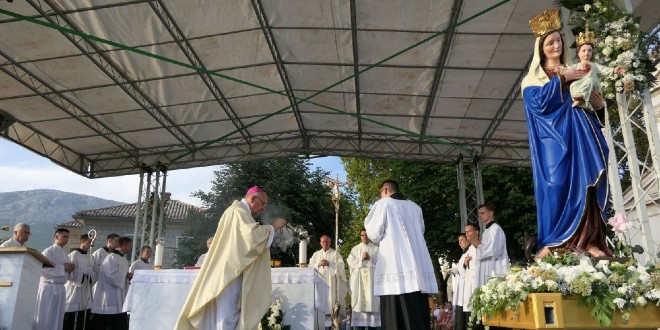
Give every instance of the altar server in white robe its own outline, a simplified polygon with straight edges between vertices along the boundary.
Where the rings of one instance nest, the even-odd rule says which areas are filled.
[[[316,251],[309,260],[309,267],[315,268],[326,281],[330,287],[330,291],[328,297],[328,304],[325,313],[326,315],[325,326],[329,328],[332,324],[332,320],[331,313],[337,301],[340,305],[344,305],[348,289],[345,264],[343,259],[340,253],[331,248],[331,240],[329,236],[323,235],[320,239],[321,250]]]
[[[378,255],[374,279],[374,291],[376,296],[380,296],[381,327],[385,330],[394,329],[400,330],[409,329],[427,329],[430,323],[429,303],[428,294],[437,294],[438,288],[430,255],[424,239],[424,221],[421,208],[413,202],[405,199],[399,191],[399,184],[393,180],[386,180],[380,186],[380,200],[374,204],[365,220],[365,226],[369,239],[379,246]]]
[[[208,253],[208,252],[199,256],[197,261],[195,265],[195,267],[201,267]],[[206,242],[207,246],[207,250],[208,248],[209,250],[213,240],[213,237],[209,237]]]
[[[261,225],[253,218],[262,213],[268,203],[268,194],[257,185],[248,190],[242,201],[235,201],[225,211],[219,221],[217,230],[204,264],[197,276],[174,329],[209,329],[226,330],[243,329],[248,330],[257,329],[259,322],[271,304],[271,293],[270,248],[275,232],[287,223],[282,219],[276,219],[272,225]]]
[[[478,212],[479,220],[484,224],[484,229],[481,241],[475,240],[471,241],[471,244],[476,247],[475,259],[477,262],[476,266],[477,270],[475,288],[484,285],[491,277],[504,276],[508,273],[509,267],[509,260],[506,245],[506,237],[502,229],[494,220],[494,206],[487,204],[479,205]]]
[[[468,247],[471,246],[467,238],[466,233],[461,233],[458,237],[458,243],[463,253],[458,262],[451,270],[452,276],[453,293],[452,304],[454,308],[453,310],[455,314],[454,321],[454,330],[466,330],[465,326],[467,323],[464,317],[463,310],[464,303],[463,296],[463,291],[465,280],[465,275],[467,267],[465,260],[467,253]]]
[[[462,293],[462,302],[463,320],[462,329],[470,329],[468,325],[472,309],[470,301],[474,292],[478,286],[477,285],[478,268],[476,259],[477,251],[474,245],[471,244],[464,255],[464,265],[465,275]],[[468,223],[465,230],[467,238],[469,242],[474,242],[479,240],[479,226],[472,223]]]
[[[152,248],[149,246],[142,246],[140,250],[140,257],[132,263],[129,269],[129,273],[133,274],[137,270],[152,270],[153,268],[149,261],[151,257],[152,253]]]
[[[118,247],[104,259],[101,264],[99,276],[94,293],[92,306],[93,320],[95,329],[111,330],[121,330],[128,329],[128,318],[127,313],[121,311],[125,300],[130,278],[129,269],[129,264],[125,254],[131,251],[132,247],[132,240],[127,237],[120,237],[118,240]]]
[[[350,283],[352,314],[351,323],[352,327],[375,329],[376,327],[380,327],[380,303],[378,297],[374,296],[373,287],[373,278],[374,272],[378,259],[378,246],[369,241],[365,228],[360,231],[361,243],[352,248],[351,252],[347,260],[350,272]]]
[[[118,243],[119,235],[112,233],[107,235],[106,246],[100,248],[93,252],[93,272],[94,270],[93,278],[95,282],[100,274],[100,268],[101,264],[107,255],[113,252],[118,247]]]
[[[69,242],[69,230],[62,228],[55,230],[54,239],[54,244],[42,251],[42,254],[52,262],[55,267],[51,268],[42,268],[39,287],[37,293],[35,317],[34,321],[36,330],[57,329],[62,329],[65,310],[65,284],[70,273],[75,270],[75,266],[69,260],[63,248]]]
[[[80,239],[80,247],[69,253],[68,257],[71,263],[75,264],[75,269],[70,275],[65,285],[66,295],[64,322],[64,330],[71,329],[91,329],[91,314],[92,288],[91,275],[93,272],[93,262],[91,254],[89,252],[91,240],[87,234],[83,234]]]
[[[23,247],[29,239],[29,237],[31,234],[29,225],[24,223],[18,223],[14,226],[13,237],[0,244],[0,247]]]

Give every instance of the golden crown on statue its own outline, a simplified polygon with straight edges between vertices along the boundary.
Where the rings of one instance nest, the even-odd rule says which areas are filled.
[[[576,45],[581,46],[579,45],[590,44],[594,44],[596,40],[594,32],[589,30],[587,25],[586,27],[585,25],[585,30],[584,32],[580,32],[576,38]]]
[[[552,9],[550,10],[545,10],[541,13],[535,16],[529,20],[529,24],[533,33],[536,37],[540,37],[550,32],[561,29],[561,22],[559,16],[559,9]]]

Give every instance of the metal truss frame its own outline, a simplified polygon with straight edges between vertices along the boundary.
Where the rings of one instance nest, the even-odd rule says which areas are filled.
[[[97,120],[89,113],[59,92],[52,86],[42,79],[28,70],[21,64],[17,63],[8,55],[0,50],[0,55],[7,61],[5,65],[0,66],[0,70],[16,80],[35,93],[47,101],[87,127],[99,136],[103,137],[124,152],[130,155],[129,157],[133,159],[133,164],[137,164],[137,147],[132,144],[118,135],[105,125]]]
[[[440,54],[436,64],[436,69],[429,93],[429,95],[424,112],[424,118],[420,132],[422,136],[426,135],[427,130],[431,113],[434,107],[439,87],[446,69],[445,65],[447,63],[454,38],[454,34],[460,17],[463,6],[463,0],[455,0],[452,6],[450,17],[446,34],[444,33]]]
[[[472,165],[474,180],[474,186],[469,186],[466,184],[465,167],[465,161],[462,155],[457,159],[457,179],[459,194],[459,208],[461,223],[460,232],[464,231],[465,227],[468,223],[478,223],[482,227],[481,223],[478,219],[478,206],[484,203],[482,180],[481,173],[481,162],[482,158],[475,156],[472,161],[471,167]],[[468,201],[470,202],[468,206]]]
[[[295,95],[286,70],[278,47],[271,27],[262,4],[262,0],[252,0],[252,5],[260,24],[262,32],[267,43],[282,82],[285,92],[290,104],[298,126],[300,135],[305,143],[307,140],[307,132],[305,128],[298,104],[295,98]]]
[[[613,135],[608,118],[606,124],[606,137],[610,151],[609,183],[612,190],[614,211],[618,213],[629,214],[634,212],[634,216],[636,223],[630,238],[633,244],[640,244],[644,249],[645,253],[639,257],[640,262],[657,261],[657,255],[660,250],[660,241],[654,242],[651,230],[647,204],[653,204],[656,208],[660,208],[659,201],[655,199],[660,195],[660,137],[649,90],[647,88],[640,93],[635,91],[627,94],[618,93],[616,97],[620,122],[620,129],[623,139],[623,144],[617,142],[612,139]],[[638,158],[637,144],[633,133],[634,127],[644,132],[648,143],[648,150],[643,160]],[[626,202],[621,186],[619,165],[628,164],[631,184],[626,194],[630,197],[630,202]],[[630,0],[624,0],[623,4],[628,12],[632,14],[632,4]],[[617,159],[616,150],[622,150],[621,157]],[[639,117],[643,118],[641,123],[636,121]],[[633,104],[633,109],[629,106]]]
[[[143,166],[140,171],[140,180],[138,188],[138,195],[136,207],[133,248],[134,252],[131,257],[131,263],[136,260],[139,255],[140,248],[146,244],[154,248],[156,240],[163,237],[165,210],[167,200],[164,198],[166,190],[167,169],[162,166],[149,167]]]
[[[194,66],[206,70],[206,67],[198,56],[164,4],[161,0],[149,0],[148,3],[159,18],[162,23],[189,61]],[[217,84],[209,74],[205,72],[198,72],[198,74],[213,96],[216,101],[225,112],[245,141],[246,143],[250,143],[250,134],[245,129],[243,124],[231,105]]]
[[[656,199],[660,191],[660,163],[658,157],[660,153],[660,138],[648,88],[640,94],[635,92],[628,94],[617,94],[617,101],[621,133],[623,137],[623,146],[619,143],[613,143],[613,147],[623,151],[621,158],[616,160],[616,166],[610,166],[611,170],[616,170],[618,175],[618,165],[627,163],[630,176],[631,185],[626,193],[630,198],[630,202],[626,203],[622,194],[620,198],[615,195],[620,193],[613,190],[614,209],[618,213],[630,214],[634,213],[635,224],[630,236],[631,242],[641,245],[646,252],[640,256],[641,262],[655,261],[660,250],[660,243],[653,240],[647,205],[652,203],[656,208],[660,207],[659,203]],[[644,159],[639,159],[636,142],[633,133],[634,127],[645,132],[648,143],[648,150]],[[611,175],[609,180],[614,181],[619,180],[619,176]],[[643,123],[637,122],[635,117],[643,117]],[[617,183],[613,183],[613,187],[617,188]],[[632,109],[629,104],[636,104]],[[610,153],[615,154],[614,149]]]
[[[66,33],[60,33],[66,38],[102,71],[110,78],[128,95],[148,113],[183,145],[190,150],[194,144],[191,138],[167,116],[157,103],[139,86],[129,78],[126,72],[102,49],[92,41]],[[51,23],[72,29],[78,31],[82,31],[73,21],[63,14],[63,10],[52,0],[45,0],[41,1],[27,0],[27,2],[47,20]],[[57,15],[51,15],[47,13],[48,9],[42,8],[42,2],[47,4]]]

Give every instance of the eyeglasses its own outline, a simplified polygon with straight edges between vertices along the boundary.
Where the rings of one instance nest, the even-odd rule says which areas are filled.
[[[262,203],[263,207],[266,207],[267,203],[265,202],[259,197],[255,195],[254,197],[256,198]]]

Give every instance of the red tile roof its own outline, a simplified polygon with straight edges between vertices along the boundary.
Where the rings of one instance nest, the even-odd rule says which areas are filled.
[[[73,215],[73,219],[97,219],[120,220],[134,220],[137,212],[136,202],[132,204],[129,204],[90,210],[79,211]],[[166,221],[176,221],[180,222],[184,221],[192,210],[202,211],[203,209],[193,205],[176,200],[169,200],[166,205],[164,217]]]
[[[72,221],[67,222],[56,225],[55,228],[82,228],[83,226],[81,223],[76,220],[72,220]]]

